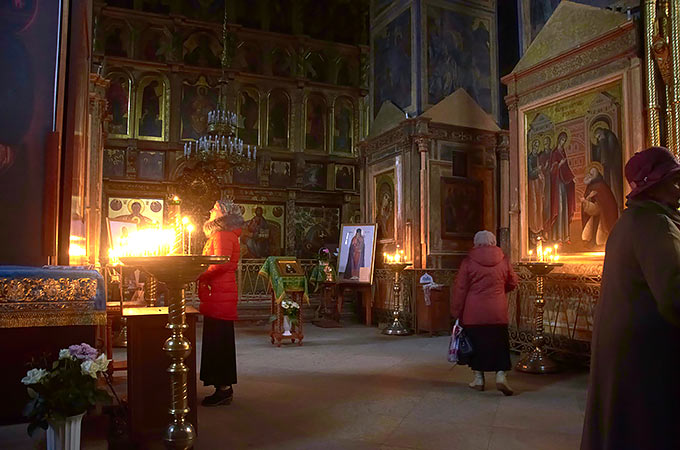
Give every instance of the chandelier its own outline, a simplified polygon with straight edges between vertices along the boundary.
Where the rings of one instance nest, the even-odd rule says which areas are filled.
[[[226,69],[232,61],[235,48],[235,36],[228,30],[227,21],[226,2],[225,4],[223,31],[223,49],[221,61],[221,76],[219,80],[219,97],[216,109],[209,111],[207,119],[207,131],[200,136],[197,140],[186,142],[184,146],[184,157],[189,167],[199,167],[204,170],[224,172],[225,169],[233,168],[240,172],[251,169],[255,166],[256,161],[257,149],[255,145],[244,145],[243,140],[237,137],[238,123],[238,118],[237,114],[228,110],[227,105],[227,84]]]

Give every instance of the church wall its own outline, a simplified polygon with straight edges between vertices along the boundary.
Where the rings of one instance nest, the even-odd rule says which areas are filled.
[[[413,117],[423,112],[459,88],[463,88],[490,114],[498,121],[499,115],[499,94],[496,27],[496,5],[494,0],[479,1],[411,0],[388,2],[373,2],[371,26],[371,57],[372,65],[371,102],[372,118],[376,115],[383,103],[388,100]]]
[[[237,48],[232,67],[228,69],[228,107],[242,117],[240,135],[245,144],[258,145],[258,161],[254,170],[227,175],[231,180],[222,190],[221,195],[230,195],[251,214],[257,204],[274,207],[280,216],[267,219],[282,233],[272,247],[283,253],[306,257],[314,256],[308,246],[336,245],[340,223],[358,220],[360,182],[355,148],[367,128],[366,78],[361,71],[367,55],[366,47],[320,41],[304,36],[283,35],[231,25],[241,45]],[[105,64],[105,72],[111,83],[108,93],[110,121],[103,162],[105,205],[116,199],[139,199],[144,204],[165,199],[176,191],[176,183],[183,170],[181,152],[184,141],[194,139],[204,131],[207,112],[217,104],[221,25],[159,15],[151,15],[104,6],[99,12],[96,56]],[[200,224],[206,208],[188,205],[198,199],[186,199],[185,209]],[[158,118],[150,121],[148,111],[158,111]],[[243,257],[256,257],[244,248]]]

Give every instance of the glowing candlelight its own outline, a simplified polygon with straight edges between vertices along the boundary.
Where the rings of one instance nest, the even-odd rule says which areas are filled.
[[[188,254],[192,254],[192,244],[191,246],[192,238],[192,234],[195,229],[194,225],[190,223],[187,228],[189,234],[188,239]]]
[[[528,250],[528,255],[530,260],[533,260],[533,250]]]

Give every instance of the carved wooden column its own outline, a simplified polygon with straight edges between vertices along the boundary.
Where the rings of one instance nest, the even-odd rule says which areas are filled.
[[[427,238],[429,230],[429,221],[430,213],[428,197],[429,199],[429,167],[428,163],[429,159],[429,151],[431,139],[427,136],[416,136],[414,139],[420,160],[419,183],[420,203],[419,232],[419,244],[417,249],[413,249],[414,262],[420,261],[420,267],[424,269],[427,265]]]
[[[499,222],[498,237],[500,245],[506,255],[510,255],[510,162],[509,139],[508,133],[503,132],[497,133],[496,155],[499,162],[500,182],[500,193],[499,212],[500,218]]]
[[[90,138],[89,161],[89,173],[87,179],[85,205],[87,229],[87,251],[88,263],[99,266],[102,222],[102,183],[104,142],[108,123],[107,110],[106,91],[110,82],[99,74],[91,73],[89,91],[89,109],[90,117],[89,132]]]
[[[286,212],[285,210],[287,224],[295,224],[295,209],[296,191],[288,191],[288,198],[286,201]],[[285,229],[285,255],[295,255],[295,226],[287,226]]]

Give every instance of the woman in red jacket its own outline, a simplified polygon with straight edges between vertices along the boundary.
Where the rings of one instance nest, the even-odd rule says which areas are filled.
[[[235,342],[234,333],[234,321],[238,319],[237,308],[238,295],[236,280],[236,273],[240,252],[239,237],[244,221],[239,207],[230,201],[217,201],[210,213],[210,218],[204,225],[204,231],[208,239],[203,250],[203,255],[214,255],[225,256],[229,259],[223,264],[210,266],[198,279],[199,287],[200,311],[204,316],[200,378],[205,384],[215,386],[215,393],[205,398],[201,404],[205,406],[214,406],[230,403],[233,397],[232,385],[237,383]]]
[[[514,394],[507,382],[505,372],[511,368],[508,327],[508,307],[506,293],[516,288],[518,279],[510,263],[496,243],[496,237],[490,231],[480,231],[474,235],[474,247],[462,262],[452,291],[451,308],[452,316],[459,319],[472,345],[474,353],[470,358],[469,365],[474,372],[475,378],[469,385],[472,389],[484,391],[484,371],[496,371],[496,387],[506,395]]]

